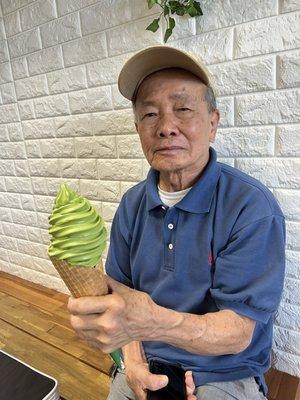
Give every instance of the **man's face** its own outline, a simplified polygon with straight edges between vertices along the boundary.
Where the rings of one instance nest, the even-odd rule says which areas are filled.
[[[194,173],[202,169],[208,160],[209,148],[209,143],[214,141],[220,114],[217,110],[209,113],[207,103],[204,98],[206,87],[197,77],[187,71],[172,68],[156,72],[145,78],[139,88],[136,101],[136,129],[139,134],[143,151],[150,165],[155,169],[161,172],[183,172]]]

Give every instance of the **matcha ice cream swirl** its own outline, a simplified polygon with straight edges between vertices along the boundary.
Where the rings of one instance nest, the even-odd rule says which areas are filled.
[[[65,184],[61,184],[60,189],[56,197],[53,208],[52,213],[49,217],[49,223],[50,225],[49,232],[52,237],[48,250],[48,256],[67,261],[71,265],[93,267],[97,265],[106,246],[107,232],[103,220],[95,209],[86,198],[79,195]]]

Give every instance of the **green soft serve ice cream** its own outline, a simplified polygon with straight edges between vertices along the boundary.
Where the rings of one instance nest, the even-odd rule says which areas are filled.
[[[73,266],[78,266],[93,267],[97,265],[106,246],[107,236],[107,232],[103,220],[96,210],[87,199],[79,195],[65,184],[61,184],[60,188],[55,200],[52,213],[49,217],[49,223],[50,225],[49,232],[52,237],[48,250],[49,256],[60,260],[64,260]]]
[[[50,227],[49,232],[52,237],[48,249],[48,253],[51,258],[68,263],[73,271],[77,267],[88,267],[92,268],[98,265],[106,245],[107,237],[107,232],[103,220],[95,209],[85,197],[79,195],[65,184],[63,182],[55,199],[54,205],[49,220]],[[119,350],[116,350],[110,354],[113,360],[120,370],[124,369],[124,365]]]

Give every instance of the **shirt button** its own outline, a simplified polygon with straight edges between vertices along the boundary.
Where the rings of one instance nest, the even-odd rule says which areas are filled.
[[[171,242],[168,246],[171,251],[173,248],[173,244]]]
[[[166,210],[166,207],[164,206],[160,207],[164,210]]]
[[[169,225],[168,223],[168,227],[170,230],[174,228],[174,226],[171,222]]]

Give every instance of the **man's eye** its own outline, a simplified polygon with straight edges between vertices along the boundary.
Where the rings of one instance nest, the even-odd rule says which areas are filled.
[[[145,117],[151,117],[155,115],[155,113],[148,113],[143,116]]]

